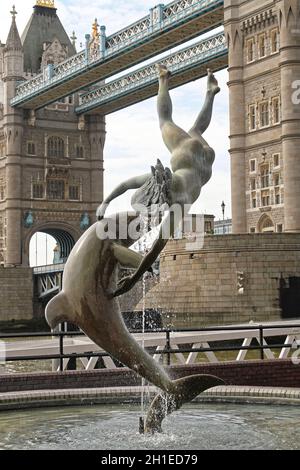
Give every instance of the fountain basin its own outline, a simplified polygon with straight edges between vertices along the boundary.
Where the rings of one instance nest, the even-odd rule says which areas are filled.
[[[36,450],[40,449],[123,450],[139,449],[154,450],[162,449],[169,450],[239,449],[282,449],[295,450],[300,449],[298,431],[300,420],[300,406],[288,406],[221,404],[203,404],[192,403],[166,419],[163,426],[164,433],[153,436],[139,436],[138,431],[138,422],[141,408],[133,405],[99,405],[91,407],[71,407],[0,412],[0,449],[19,449]]]

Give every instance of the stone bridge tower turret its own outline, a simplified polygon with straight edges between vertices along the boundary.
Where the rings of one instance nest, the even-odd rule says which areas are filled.
[[[12,22],[6,45],[0,45],[0,265],[9,266],[29,266],[29,245],[33,235],[38,232],[47,233],[56,239],[61,261],[65,260],[79,237],[96,220],[96,209],[103,199],[103,151],[105,140],[105,116],[98,114],[78,117],[74,110],[79,101],[78,94],[73,94],[38,110],[24,110],[10,107],[10,101],[15,95],[15,83],[33,78],[51,64],[54,66],[75,54],[74,37],[70,40],[59,18],[53,1],[38,1],[21,38],[16,25],[16,10],[12,10]]]
[[[22,177],[21,160],[24,122],[23,119],[23,111],[10,106],[10,101],[14,96],[17,82],[23,79],[24,57],[21,41],[16,24],[16,11],[13,7],[12,16],[12,22],[5,47],[3,51],[3,88],[4,92],[3,115],[3,129],[4,145],[6,156],[5,166],[3,166],[1,170],[3,178],[2,181],[4,188],[5,206],[5,210],[2,214],[3,232],[3,248],[2,261],[7,266],[22,265],[21,241],[21,225],[22,211],[21,207],[22,189]]]
[[[280,68],[282,112],[282,148],[285,194],[284,208],[285,224],[285,230],[289,232],[300,232],[300,2],[297,0],[281,0],[278,4],[278,16],[280,36],[280,60],[279,64]]]
[[[298,0],[247,0],[225,0],[225,28],[229,49],[230,122],[233,229],[234,233],[279,232],[283,231],[300,232],[300,161],[299,157],[300,129],[300,5]]]

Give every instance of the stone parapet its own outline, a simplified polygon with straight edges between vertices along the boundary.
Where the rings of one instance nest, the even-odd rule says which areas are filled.
[[[297,281],[300,277],[300,234],[289,234],[263,234],[207,236],[202,249],[187,251],[187,239],[170,241],[161,256],[160,281],[146,296],[146,308],[161,308],[166,326],[189,327],[242,323],[253,321],[271,321],[286,318],[299,318],[300,313],[297,309]]]

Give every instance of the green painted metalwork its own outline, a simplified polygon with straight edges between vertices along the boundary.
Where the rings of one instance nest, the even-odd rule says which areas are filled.
[[[101,28],[101,36],[98,51],[90,53],[89,46],[91,42],[87,41],[86,48],[82,51],[54,67],[47,67],[38,75],[32,79],[20,84],[16,90],[16,95],[11,102],[12,106],[26,106],[32,99],[48,92],[79,77],[84,77],[87,73],[97,69],[103,64],[134,50],[139,48],[143,45],[149,44],[161,37],[161,35],[175,31],[180,27],[187,25],[195,19],[224,8],[224,0],[177,0],[167,5],[159,5],[151,9],[149,15],[109,37],[105,37],[105,27]],[[148,53],[143,57],[139,56],[134,63],[124,63],[123,70],[169,48],[171,45],[162,45],[160,51]],[[86,87],[88,84],[80,85],[78,83],[70,84],[70,88],[62,90],[60,97],[66,96]],[[104,80],[118,71],[113,71],[97,78],[92,78],[90,84],[98,82],[100,78]],[[197,33],[193,33],[193,37],[219,25],[214,24]],[[177,45],[185,41],[178,38]],[[53,99],[49,101],[48,105]]]
[[[90,112],[106,104],[114,102],[127,95],[133,93],[157,83],[157,77],[156,64],[159,63],[166,65],[173,75],[180,74],[188,69],[196,68],[203,63],[208,63],[220,57],[228,58],[228,51],[224,33],[219,33],[205,40],[202,40],[163,59],[158,62],[154,62],[126,75],[101,86],[94,90],[81,95],[79,105],[75,110],[79,114]],[[227,59],[222,62],[223,67],[227,67]],[[116,106],[115,103],[111,110],[115,111]],[[156,89],[150,96],[156,94]],[[106,110],[106,115],[110,112]]]

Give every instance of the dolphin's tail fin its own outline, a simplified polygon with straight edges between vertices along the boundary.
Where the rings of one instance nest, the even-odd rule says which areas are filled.
[[[150,433],[161,432],[161,425],[164,418],[169,414],[181,408],[183,404],[191,401],[206,390],[217,386],[224,385],[224,381],[216,377],[209,375],[193,375],[173,381],[175,388],[175,392],[171,394],[164,393],[159,393],[154,399],[151,404],[147,416],[145,424],[145,432]]]
[[[53,298],[48,304],[46,308],[45,314],[46,320],[52,330],[60,323],[66,321],[70,321],[70,307],[67,299],[64,293],[61,292]]]

